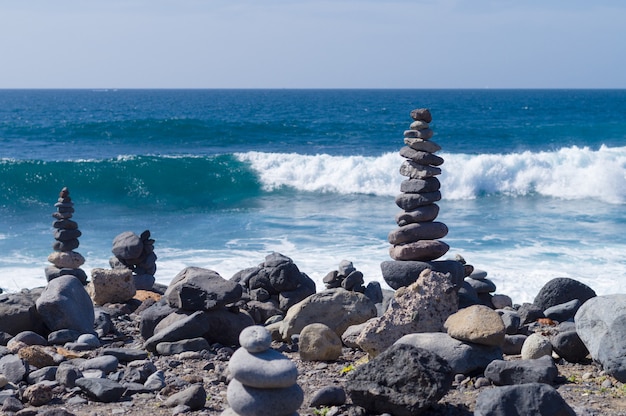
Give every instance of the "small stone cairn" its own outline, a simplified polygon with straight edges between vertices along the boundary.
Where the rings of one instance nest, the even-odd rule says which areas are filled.
[[[439,207],[434,202],[441,200],[440,183],[436,176],[441,174],[440,166],[445,161],[434,153],[441,149],[439,145],[430,140],[434,134],[428,124],[433,120],[429,109],[422,108],[411,111],[411,116],[414,121],[404,133],[404,143],[407,145],[400,150],[400,155],[406,159],[400,167],[400,174],[409,178],[401,183],[401,193],[396,198],[395,203],[404,210],[396,216],[396,221],[399,227],[388,234],[388,241],[393,245],[390,249],[390,255],[394,260],[403,261],[430,261],[440,258],[449,250],[449,246],[439,239],[447,236],[448,228],[444,223],[434,221],[439,214]]]
[[[145,230],[140,236],[130,231],[123,232],[114,238],[112,246],[112,252],[115,256],[109,259],[109,263],[112,269],[122,269],[126,268],[131,270],[136,289],[141,290],[151,290],[155,282],[156,264],[157,257],[154,251],[154,246],[155,240],[151,238],[151,234],[149,230]]]
[[[230,373],[233,377],[227,388],[227,398],[230,408],[223,412],[221,416],[286,416],[297,415],[297,411],[304,399],[304,392],[297,383],[297,368],[291,360],[279,352],[271,349],[271,336],[268,330],[261,326],[256,325],[245,328],[241,333],[239,339],[241,347],[232,356],[228,365]]]
[[[51,215],[55,219],[53,223],[55,243],[53,245],[54,252],[48,256],[48,261],[54,265],[46,267],[45,272],[46,278],[48,282],[63,275],[72,275],[79,279],[83,285],[87,284],[87,274],[79,267],[84,264],[85,260],[82,255],[74,251],[79,245],[78,237],[82,235],[77,223],[71,219],[75,210],[68,188],[65,187],[60,191],[58,201],[54,206],[58,210]]]

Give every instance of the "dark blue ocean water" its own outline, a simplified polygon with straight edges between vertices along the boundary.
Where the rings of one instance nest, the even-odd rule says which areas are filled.
[[[0,90],[0,287],[11,290],[45,284],[43,272],[52,242],[51,217],[59,190],[67,185],[76,204],[75,218],[83,234],[79,251],[88,259],[85,268],[106,267],[112,239],[121,232],[150,229],[156,241],[158,280],[166,284],[183,267],[193,265],[211,268],[227,278],[239,270],[261,262],[271,251],[281,251],[318,282],[343,259],[351,260],[371,280],[381,280],[379,264],[388,258],[386,234],[394,228],[394,196],[399,193],[402,133],[411,124],[410,111],[421,106],[431,108],[435,141],[443,147],[441,219],[449,228],[450,255],[460,254],[477,267],[488,271],[501,292],[528,301],[548,278],[564,275],[584,281],[602,293],[626,290],[626,247],[624,209],[626,202],[626,90]]]

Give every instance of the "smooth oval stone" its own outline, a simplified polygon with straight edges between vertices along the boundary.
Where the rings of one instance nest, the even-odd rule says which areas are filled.
[[[304,398],[304,394],[300,386],[297,384],[284,388],[262,389],[246,386],[234,379],[229,384],[227,390],[227,400],[232,409],[240,416],[266,416],[289,415],[297,411],[301,404]]]
[[[402,182],[400,187],[400,191],[404,193],[425,193],[437,191],[439,190],[441,185],[439,180],[435,176],[430,178],[420,179],[407,179]]]
[[[85,259],[82,255],[78,253],[73,251],[67,252],[55,252],[51,253],[48,257],[48,261],[53,264],[58,268],[78,268],[85,263]]]
[[[77,229],[57,229],[53,234],[55,240],[60,241],[67,241],[71,240],[76,239],[82,235],[81,231]]]
[[[428,152],[430,153],[434,153],[441,150],[441,146],[431,140],[427,140],[415,138],[404,138],[404,143],[411,148],[415,150]]]
[[[434,192],[423,193],[413,194],[400,194],[395,198],[395,202],[397,206],[407,211],[411,211],[421,206],[430,205],[440,200],[441,200],[441,191],[436,191]]]
[[[89,345],[93,347],[98,347],[101,345],[100,341],[96,335],[92,334],[81,334],[76,341],[76,342],[80,343],[84,343]]]
[[[433,240],[447,236],[448,228],[443,222],[423,222],[421,223],[412,223],[393,230],[388,235],[388,239],[389,243],[395,245],[415,242],[421,240]]]
[[[433,130],[429,128],[425,129],[419,130],[408,130],[404,131],[404,137],[409,138],[418,138],[426,140],[430,139],[434,134]]]
[[[296,383],[297,379],[297,369],[294,363],[281,353],[271,349],[261,352],[252,354],[244,348],[238,348],[230,359],[228,367],[231,374],[235,379],[248,386],[259,388],[281,388],[288,387]]]
[[[410,129],[417,130],[422,130],[428,128],[429,128],[429,123],[426,122],[422,120],[415,120],[417,121],[413,121],[410,125]]]
[[[389,252],[391,258],[395,260],[410,260],[427,261],[434,260],[443,256],[449,249],[449,245],[442,241],[436,240],[422,240],[402,245],[397,245],[390,247]]]
[[[397,214],[395,218],[398,225],[401,226],[411,223],[414,223],[431,221],[437,218],[439,211],[439,206],[435,204],[429,204],[410,211],[403,211]]]
[[[86,360],[80,364],[79,368],[83,371],[95,369],[95,370],[99,370],[105,373],[109,373],[114,371],[118,368],[119,360],[114,356],[108,355],[101,356]]]
[[[404,157],[422,165],[431,165],[438,166],[444,163],[444,159],[432,153],[423,151],[419,151],[411,148],[407,146],[405,146],[400,149],[399,154]]]
[[[52,246],[53,250],[57,251],[66,252],[72,251],[79,247],[79,240],[77,239],[70,239],[72,240],[62,241],[55,241]]]
[[[239,341],[241,346],[251,353],[258,353],[269,349],[271,345],[272,340],[270,332],[262,326],[258,325],[253,325],[242,330],[239,337]]]
[[[78,224],[74,221],[69,219],[60,219],[53,221],[53,223],[52,224],[53,228],[64,229],[76,229],[78,228]]]
[[[405,160],[400,167],[399,172],[402,175],[414,179],[422,179],[432,177],[441,174],[441,169],[437,167],[420,165],[409,160]]]

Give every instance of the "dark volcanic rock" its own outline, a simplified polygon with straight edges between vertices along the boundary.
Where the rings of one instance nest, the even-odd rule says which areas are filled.
[[[221,307],[239,300],[242,295],[242,287],[235,282],[227,280],[214,271],[197,267],[187,267],[175,276],[167,290],[164,296],[172,307],[193,311],[202,310],[209,310]]]
[[[440,261],[423,262],[419,261],[386,261],[381,263],[381,268],[383,277],[389,286],[395,289],[409,285],[417,281],[421,272],[427,269],[442,273],[450,273],[453,284],[458,287],[463,283],[464,271],[463,265],[459,262],[454,260],[442,260]]]
[[[452,371],[445,360],[430,351],[408,345],[393,345],[372,360],[349,373],[349,381],[346,385],[347,391],[353,402],[373,414],[390,413],[396,416],[411,416],[419,414],[443,397],[451,387],[453,376]]]
[[[562,277],[563,278],[554,278],[546,283],[535,297],[533,304],[537,306],[543,311],[551,307],[558,305],[577,299],[582,303],[591,298],[596,296],[595,291],[586,285],[574,279]]]

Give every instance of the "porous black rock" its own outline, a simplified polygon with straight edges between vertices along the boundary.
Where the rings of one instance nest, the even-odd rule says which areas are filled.
[[[577,299],[580,301],[581,305],[586,301],[596,296],[595,291],[588,286],[576,280],[565,277],[555,278],[547,282],[540,290],[532,303],[544,311],[551,307],[562,304]],[[573,313],[578,309],[577,307]]]
[[[396,344],[384,351],[369,362],[358,367],[353,371],[349,373],[346,389],[353,403],[364,408],[370,413],[377,414],[388,412],[396,416],[409,416],[418,415],[440,399],[449,391],[453,380],[452,371],[445,360],[429,350],[402,344]]]

